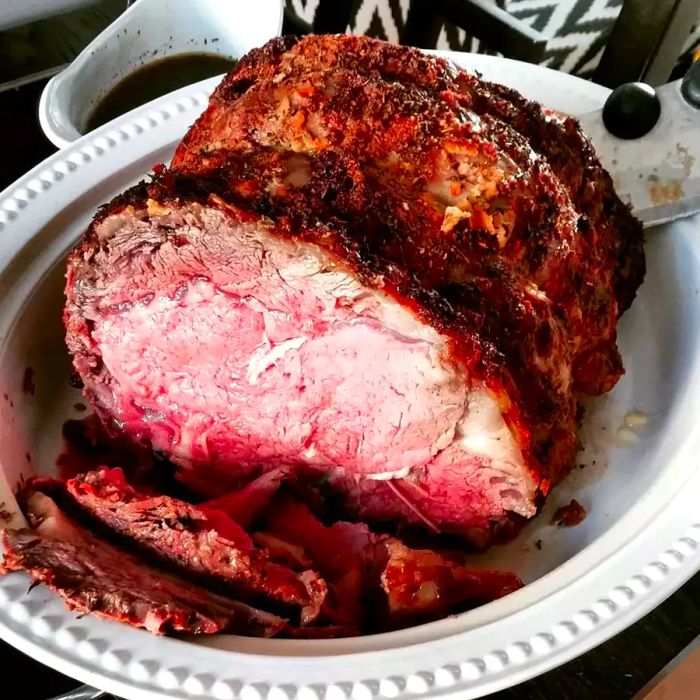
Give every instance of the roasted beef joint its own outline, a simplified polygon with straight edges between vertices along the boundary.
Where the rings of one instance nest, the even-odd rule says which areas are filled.
[[[207,109],[179,145],[171,167],[104,206],[68,263],[65,318],[68,344],[88,397],[109,429],[166,455],[196,492],[213,497],[265,470],[283,466],[318,476],[349,518],[405,524],[457,535],[483,546],[518,518],[532,518],[542,498],[572,464],[577,450],[578,398],[610,389],[623,371],[614,336],[616,321],[633,297],[644,271],[641,228],[620,201],[577,123],[416,50],[350,35],[276,39],[247,55],[217,88]]]

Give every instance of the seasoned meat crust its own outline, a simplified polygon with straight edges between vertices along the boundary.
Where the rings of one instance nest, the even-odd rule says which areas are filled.
[[[207,109],[179,145],[171,166],[104,207],[69,260],[66,293],[67,342],[89,398],[108,427],[169,455],[190,485],[211,497],[265,469],[287,465],[319,475],[352,517],[424,526],[484,545],[515,516],[532,517],[542,499],[575,461],[579,398],[611,389],[623,371],[615,340],[616,319],[632,300],[644,273],[641,227],[615,195],[611,182],[574,119],[557,116],[504,87],[491,84],[419,51],[351,35],[277,39],[245,56],[216,90]]]

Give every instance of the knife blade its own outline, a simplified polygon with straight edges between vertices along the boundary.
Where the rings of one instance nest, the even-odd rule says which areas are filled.
[[[620,198],[631,206],[633,212],[646,228],[700,212],[700,61],[695,60],[683,79],[668,83],[655,89],[641,83],[628,84],[613,91],[602,109],[578,116],[583,131],[591,138],[601,161],[611,175]]]
[[[698,696],[698,689],[700,682],[700,636],[698,636],[678,654],[650,681],[631,700],[695,700]]]

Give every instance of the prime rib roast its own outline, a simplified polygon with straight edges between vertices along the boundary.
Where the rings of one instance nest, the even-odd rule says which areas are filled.
[[[68,261],[65,314],[68,347],[88,398],[109,433],[149,449],[174,466],[197,506],[132,493],[127,482],[97,488],[89,477],[65,487],[62,498],[113,536],[180,577],[185,570],[247,606],[265,603],[291,632],[306,624],[344,628],[358,623],[347,611],[360,609],[368,579],[386,594],[384,618],[388,627],[429,612],[444,614],[453,602],[494,598],[520,585],[518,580],[454,574],[455,561],[436,552],[410,549],[396,534],[448,535],[470,546],[485,547],[535,515],[545,496],[575,462],[580,397],[607,392],[624,371],[616,345],[616,321],[632,300],[645,272],[641,227],[619,198],[577,121],[417,50],[354,36],[281,37],[246,55],[216,89],[206,110],[180,142],[171,164],[102,207]],[[363,573],[350,579],[331,562],[337,544]],[[321,502],[338,523],[317,521],[312,504]],[[439,591],[440,605],[422,610],[426,590]],[[265,510],[264,527],[249,537],[258,506]],[[409,571],[429,577],[430,583],[401,580]],[[190,561],[205,540],[214,549]],[[236,548],[239,568],[223,566]],[[295,489],[315,494],[311,501],[295,498]],[[281,481],[295,482],[290,492],[277,493]],[[205,608],[206,619],[225,619]]]

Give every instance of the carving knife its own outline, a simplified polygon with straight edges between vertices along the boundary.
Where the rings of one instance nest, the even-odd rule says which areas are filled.
[[[698,696],[698,690],[700,686],[700,637],[697,637],[675,657],[646,685],[634,696],[633,700],[695,700]]]
[[[601,110],[582,114],[578,118],[584,132],[590,137],[603,164],[610,173],[620,198],[631,206],[633,212],[646,228],[700,212],[700,60],[695,60],[683,79],[654,88],[643,83],[628,83],[617,88],[612,92]]]

